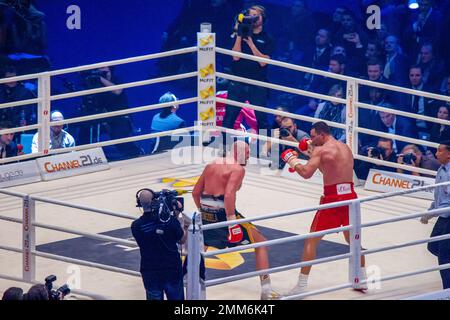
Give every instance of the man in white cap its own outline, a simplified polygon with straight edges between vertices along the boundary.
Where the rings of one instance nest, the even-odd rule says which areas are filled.
[[[67,131],[63,130],[63,125],[54,125],[50,127],[50,138],[49,149],[53,149],[66,148],[75,146],[75,140]],[[64,120],[62,113],[58,111],[52,111],[50,118],[51,121],[60,121]],[[32,153],[38,152],[38,132],[33,136],[32,143]]]

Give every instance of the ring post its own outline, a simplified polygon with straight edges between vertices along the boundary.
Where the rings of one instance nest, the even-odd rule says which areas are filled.
[[[216,74],[215,33],[212,33],[212,27],[210,23],[202,23],[200,27],[200,31],[197,35],[197,53],[198,83],[198,111],[197,123],[199,127],[199,147],[202,147],[203,143],[210,140],[209,134],[205,134],[205,130],[211,129],[216,126]]]
[[[34,227],[35,219],[35,201],[28,196],[30,195],[26,195],[23,199],[23,228],[22,232],[23,236],[22,248],[23,260],[22,265],[23,263],[23,279],[28,282],[31,282],[35,280],[36,264],[36,257],[33,252],[35,251],[35,225]]]
[[[50,136],[50,121],[51,103],[50,99],[51,95],[51,84],[50,77],[49,73],[44,73],[38,77],[38,96],[41,100],[38,104],[38,123],[41,125],[38,130],[38,151],[47,154],[49,150]]]
[[[358,101],[358,83],[353,80],[348,80],[346,90],[347,94],[346,113],[346,142],[353,154],[358,154],[358,133],[354,130],[358,125],[358,108],[355,106]]]
[[[349,281],[352,285],[353,289],[358,287],[360,281],[361,257],[361,220],[360,203],[358,199],[349,206],[349,215],[351,227],[350,230],[350,250],[351,256],[349,259]]]
[[[194,213],[191,224],[188,229],[188,254],[187,277],[187,300],[200,300],[201,296],[200,272],[199,272],[201,252],[200,248],[201,242],[201,234],[198,221],[199,217],[198,213]]]

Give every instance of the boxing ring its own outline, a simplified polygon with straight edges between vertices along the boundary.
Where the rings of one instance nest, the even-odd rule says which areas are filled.
[[[194,132],[198,134],[192,149],[194,154],[201,154],[206,148],[201,143],[211,130],[292,146],[297,144],[265,136],[218,127],[213,119],[205,119],[200,116],[205,110],[200,102],[207,99],[254,110],[311,122],[318,119],[215,97],[215,77],[266,87],[270,89],[346,104],[347,111],[346,124],[324,121],[331,126],[345,130],[348,144],[352,151],[355,159],[435,176],[434,171],[373,159],[357,154],[358,133],[368,134],[436,148],[436,143],[366,129],[358,126],[358,108],[365,108],[447,125],[448,121],[362,103],[358,101],[358,86],[364,85],[446,101],[450,101],[448,97],[339,75],[269,59],[261,58],[214,47],[214,34],[199,33],[199,44],[195,47],[31,75],[0,79],[0,83],[33,79],[38,79],[39,94],[37,99],[0,104],[0,109],[38,103],[38,124],[19,128],[0,130],[1,134],[37,129],[39,134],[39,152],[0,160],[2,164],[44,156],[160,137]],[[201,281],[197,272],[188,272],[187,299],[237,299],[237,292],[242,292],[243,298],[254,299],[255,279],[247,280],[265,273],[274,274],[273,283],[276,289],[278,280],[286,287],[292,286],[298,268],[313,264],[321,274],[335,275],[336,271],[325,268],[332,263],[338,263],[340,284],[327,280],[324,287],[313,286],[311,290],[296,296],[287,296],[282,299],[293,299],[313,297],[361,299],[343,290],[358,285],[359,258],[363,254],[368,257],[368,265],[372,256],[382,252],[412,248],[413,256],[417,254],[426,255],[426,249],[419,250],[417,245],[450,238],[450,235],[433,238],[426,237],[430,232],[429,226],[421,231],[410,220],[432,213],[439,214],[450,209],[425,210],[430,202],[404,197],[409,194],[434,189],[436,185],[380,195],[357,188],[360,199],[324,205],[316,206],[321,193],[321,186],[315,186],[304,180],[296,182],[285,179],[276,174],[267,174],[259,160],[255,159],[248,170],[241,197],[247,202],[238,203],[249,218],[239,222],[254,222],[295,234],[261,243],[226,249],[203,252],[200,231],[230,225],[226,222],[202,226],[196,218],[189,228],[188,250],[189,260],[188,270],[197,271],[200,255],[209,258],[240,252],[250,251],[259,246],[285,245],[292,242],[327,234],[334,241],[339,241],[334,233],[349,230],[351,236],[350,251],[302,263],[298,262],[259,271],[253,271]],[[152,188],[168,187],[161,181],[160,176],[178,176],[181,180],[199,176],[207,159],[181,167],[170,162],[170,152],[111,164],[111,170],[80,176],[1,189],[0,234],[0,278],[6,281],[4,287],[12,282],[39,283],[42,275],[58,270],[62,274],[67,264],[83,267],[83,278],[111,287],[111,281],[134,287],[126,297],[114,292],[112,297],[104,290],[96,291],[95,285],[85,285],[89,290],[76,289],[72,292],[96,298],[139,298],[134,290],[143,291],[138,271],[42,251],[38,247],[47,243],[82,237],[135,250],[136,243],[132,239],[102,234],[106,231],[128,226],[138,215],[132,215],[134,191],[152,184]],[[64,149],[49,150],[50,111],[52,102],[97,93],[196,77],[199,82],[198,96],[168,103],[156,104],[52,122],[55,126],[76,123],[197,102],[199,121],[192,127],[101,142]],[[199,58],[198,71],[58,95],[51,95],[51,79],[60,75],[108,66],[136,62],[196,52]],[[205,63],[200,56],[206,53],[215,62],[215,53],[235,56],[301,72],[305,72],[345,81],[347,85],[347,98],[342,99],[289,87],[242,78],[212,70],[206,76],[212,79],[212,95],[205,96],[200,84],[205,77]],[[308,234],[309,224],[304,217],[307,212],[349,204],[351,221],[350,226]],[[372,284],[433,273],[450,265],[436,266],[431,256],[415,263],[422,268],[403,268],[411,265],[414,259],[398,263],[403,269],[399,272],[372,278]],[[386,236],[402,242],[387,243],[375,238],[370,228],[385,225],[382,232],[412,230],[423,237],[411,239],[401,234]],[[280,199],[292,199],[293,205],[289,207],[287,201],[276,203],[261,203],[257,193],[268,189]],[[389,294],[396,298],[425,292],[405,289],[400,293],[390,290]],[[367,250],[361,251],[361,240],[373,241]],[[191,198],[186,205],[187,212],[196,210]],[[366,298],[385,298],[390,296],[370,294]],[[434,282],[434,289],[438,278],[436,274],[431,278],[423,278]],[[286,192],[285,185],[292,187],[296,191]],[[396,223],[402,224],[400,228],[387,226]],[[266,212],[273,205],[280,209]],[[208,44],[213,50],[203,50]],[[105,207],[110,209],[99,209],[100,204]],[[337,296],[333,292],[342,293]]]

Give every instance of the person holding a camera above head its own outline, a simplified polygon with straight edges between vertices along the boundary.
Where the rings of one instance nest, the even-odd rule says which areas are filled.
[[[132,233],[140,249],[141,258],[140,269],[146,293],[147,300],[164,300],[164,293],[168,300],[184,300],[183,281],[182,264],[177,244],[185,241],[185,231],[175,216],[182,211],[182,206],[172,194],[170,191],[156,193],[149,189],[142,189],[137,192],[136,196],[137,206],[143,208],[143,215],[132,223],[131,228]]]
[[[432,170],[436,171],[439,167],[439,163],[434,156],[430,151],[423,153],[416,145],[412,144],[408,144],[403,148],[398,156],[397,161],[400,164],[410,165],[410,166]],[[423,174],[416,172],[406,172],[402,169],[397,169],[397,173],[405,173],[420,176]]]
[[[266,17],[266,12],[264,7],[258,5],[254,5],[244,12],[246,14],[240,14],[237,19],[232,50],[234,51],[269,59],[273,51],[273,39],[263,30]],[[228,99],[235,101],[242,102],[248,101],[251,104],[264,107],[267,107],[268,91],[266,88],[235,81],[230,81],[228,89]],[[233,56],[232,67],[232,74],[244,78],[261,81],[267,81],[267,64]],[[240,108],[232,105],[227,105],[223,123],[223,127],[232,129],[236,119],[240,112]],[[266,114],[255,110],[255,114],[257,121],[259,130],[268,130],[268,123]],[[226,135],[224,132],[223,137],[223,143],[226,144]]]

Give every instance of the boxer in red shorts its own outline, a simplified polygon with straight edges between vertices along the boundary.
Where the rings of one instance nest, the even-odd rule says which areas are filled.
[[[284,152],[281,157],[283,161],[289,164],[291,168],[290,170],[296,172],[305,179],[309,179],[317,169],[323,174],[324,190],[324,194],[321,198],[320,204],[323,204],[358,198],[353,188],[353,156],[349,147],[345,144],[334,139],[330,132],[330,127],[324,122],[320,121],[313,125],[310,134],[312,140],[302,140],[299,145],[299,150],[311,157],[305,165],[301,165],[297,152],[291,149]],[[309,232],[314,232],[349,225],[349,211],[348,206],[321,210],[317,211]],[[307,261],[314,260],[316,256],[316,248],[323,236],[320,237],[305,239],[302,261]],[[289,295],[297,294],[303,292],[306,288],[311,266],[301,268],[297,285],[289,292]],[[360,279],[365,281],[365,260],[363,255],[361,258],[361,270]],[[344,230],[344,236],[347,243],[349,243],[349,232]],[[366,290],[368,285],[362,284],[357,289],[362,290]]]

